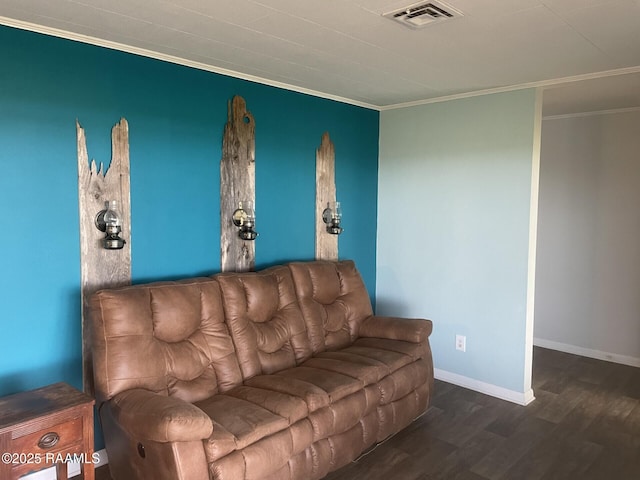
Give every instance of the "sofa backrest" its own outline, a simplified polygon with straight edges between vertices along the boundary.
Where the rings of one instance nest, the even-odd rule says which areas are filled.
[[[126,389],[141,388],[195,402],[229,390],[256,375],[272,373],[301,364],[313,354],[344,347],[355,341],[362,321],[373,314],[367,290],[353,262],[312,261],[293,263],[250,273],[222,273],[209,278],[195,278],[174,282],[160,282],[99,291],[92,296],[88,313],[90,319],[96,396],[101,403]]]
[[[221,287],[225,318],[235,345],[241,371],[245,380],[260,374],[268,374],[295,366],[311,356],[311,345],[307,336],[305,324],[298,303],[290,271],[286,266],[276,266],[259,272],[243,273],[223,273],[215,276]]]
[[[297,262],[288,264],[292,274],[300,308],[303,314],[312,348],[314,354],[322,351],[338,349],[347,346],[357,338],[360,323],[373,314],[370,298],[360,275],[353,261],[347,260],[338,262],[325,261]]]
[[[92,296],[89,310],[92,326],[95,389],[98,401],[104,401],[122,391],[134,388],[141,388],[193,402],[207,398],[218,392],[223,392],[243,382],[232,340],[225,323],[219,283],[211,278],[197,278],[182,281],[147,284],[100,291]]]

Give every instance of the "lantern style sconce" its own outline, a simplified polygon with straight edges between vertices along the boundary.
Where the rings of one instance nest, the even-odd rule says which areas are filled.
[[[117,211],[117,203],[115,200],[105,201],[105,209],[100,211],[97,215],[95,221],[96,227],[101,231],[106,233],[106,234],[102,241],[103,248],[111,250],[122,249],[126,241],[119,236],[122,230],[121,219]]]
[[[254,229],[255,225],[255,213],[252,202],[248,201],[242,201],[238,203],[238,208],[233,212],[232,219],[234,225],[239,228],[238,234],[241,239],[246,240],[255,240],[258,234]]]
[[[327,202],[327,206],[323,212],[322,217],[324,222],[327,226],[326,227],[327,232],[331,234],[338,235],[343,232],[343,228],[340,226],[342,213],[341,212],[340,202]]]

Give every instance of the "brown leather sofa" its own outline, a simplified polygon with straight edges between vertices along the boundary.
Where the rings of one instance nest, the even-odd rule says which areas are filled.
[[[432,326],[431,321],[373,316],[368,294],[353,261],[318,261],[277,266],[255,273],[222,273],[209,278],[197,278],[99,291],[91,298],[91,309],[95,387],[112,477],[117,480],[183,480],[318,479],[358,457],[361,453],[401,429],[427,409],[433,384],[433,367],[428,339]]]

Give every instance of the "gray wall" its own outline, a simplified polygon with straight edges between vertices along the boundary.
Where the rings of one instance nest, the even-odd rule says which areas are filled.
[[[540,132],[536,127],[538,98],[535,90],[530,89],[385,111],[381,115],[380,143],[376,313],[433,319],[434,327],[431,340],[437,377],[520,403],[531,400],[528,330],[528,303],[532,172],[537,174],[538,154],[535,138]],[[467,336],[466,353],[455,349],[455,334]]]
[[[640,366],[640,111],[543,120],[542,131],[537,266],[534,335],[536,344],[593,357]]]

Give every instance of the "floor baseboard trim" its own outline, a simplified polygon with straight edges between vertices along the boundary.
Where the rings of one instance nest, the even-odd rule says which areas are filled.
[[[531,389],[523,393],[511,390],[464,376],[458,374],[435,368],[434,373],[436,379],[450,383],[507,401],[525,406],[532,402],[535,398],[533,390]]]
[[[55,467],[51,467],[46,469],[23,476],[20,480],[56,480],[56,474]],[[96,468],[108,464],[108,458],[105,448],[95,452],[97,455],[97,460],[95,463]],[[68,465],[68,470],[67,475],[69,479],[80,474],[80,463],[74,462],[70,462]]]
[[[533,344],[540,347],[586,357],[640,368],[640,358],[596,350],[544,339],[534,337]]]

